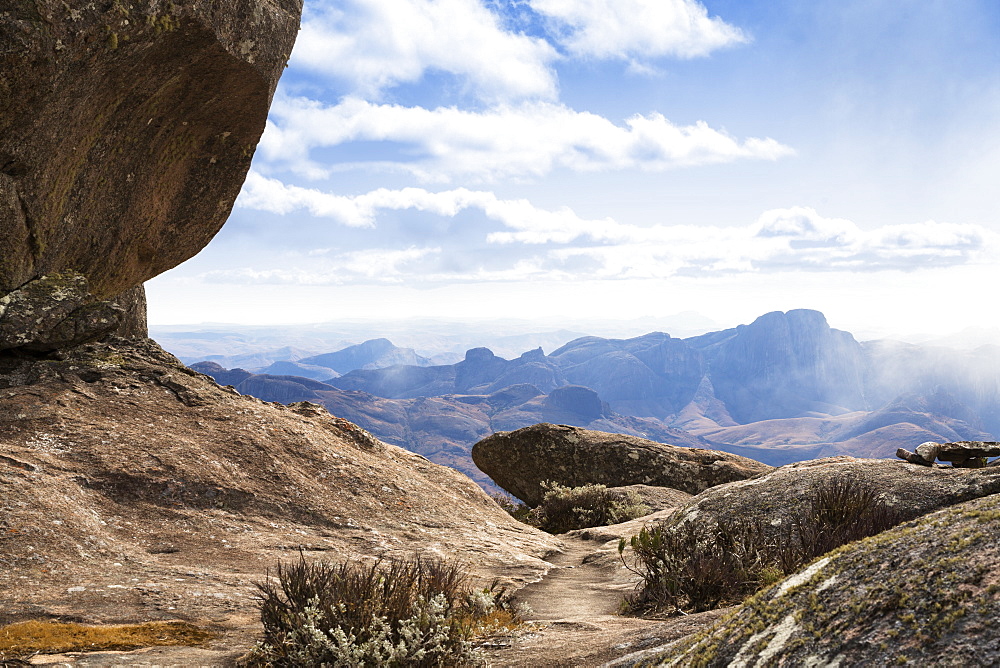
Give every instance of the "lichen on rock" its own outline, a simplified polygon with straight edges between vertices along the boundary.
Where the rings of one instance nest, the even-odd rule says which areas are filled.
[[[542,423],[509,432],[498,432],[476,443],[472,450],[472,457],[477,466],[505,490],[532,506],[539,504],[544,496],[543,481],[551,481],[570,488],[595,483],[610,486],[646,485],[666,487],[692,494],[723,483],[749,478],[774,470],[771,466],[737,455],[713,450],[664,444],[633,436],[600,432],[572,426]]]
[[[40,277],[0,298],[0,351],[18,347],[31,351],[44,351],[76,345],[92,340],[118,329],[126,311],[114,303],[97,300],[90,293],[87,279],[79,273],[67,272]]]
[[[1000,555],[995,537],[1000,529],[1000,497],[994,495],[951,507],[864,540],[841,547],[792,578],[758,594],[707,630],[663,649],[615,662],[615,666],[662,665],[675,666],[790,665],[909,665],[994,666],[1000,659],[1000,628],[994,623],[1000,611]]]

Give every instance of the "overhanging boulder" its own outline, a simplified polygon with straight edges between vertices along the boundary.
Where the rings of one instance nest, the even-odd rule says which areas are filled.
[[[773,470],[771,466],[740,456],[712,450],[664,444],[633,436],[600,432],[571,426],[542,423],[509,432],[498,432],[473,445],[472,457],[476,465],[500,486],[529,505],[539,504],[544,494],[541,483],[549,480],[570,487],[592,484],[602,484],[615,487],[639,484],[666,487],[693,494],[723,483],[744,479]]]
[[[101,2],[26,0],[0,4],[0,188],[0,299],[42,278],[70,273],[84,277],[88,292],[82,303],[109,301],[196,254],[216,234],[228,216],[248,170],[277,81],[292,48],[301,11],[301,0],[199,0],[181,3],[157,0]],[[45,340],[64,338],[41,330],[27,345],[39,348],[56,345]],[[110,307],[96,307],[106,317]]]

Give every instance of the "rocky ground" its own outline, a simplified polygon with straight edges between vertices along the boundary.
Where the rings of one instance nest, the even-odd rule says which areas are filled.
[[[35,619],[101,624],[180,619],[214,632],[215,640],[195,648],[150,647],[129,651],[30,656],[32,665],[87,666],[230,666],[253,645],[260,632],[254,601],[255,587],[279,561],[299,559],[367,559],[420,552],[458,558],[483,583],[499,576],[533,609],[521,634],[488,642],[482,649],[491,666],[600,666],[672,661],[681,666],[708,657],[711,665],[767,656],[851,662],[854,656],[881,665],[899,659],[988,666],[995,653],[991,620],[997,604],[995,530],[999,467],[971,469],[919,466],[904,462],[836,458],[769,469],[753,478],[712,486],[693,497],[673,490],[655,514],[619,525],[579,530],[556,538],[514,521],[465,476],[385,443],[311,403],[282,406],[243,396],[181,365],[152,342],[114,340],[44,356],[4,353],[0,362],[0,624]],[[662,619],[639,619],[615,614],[638,578],[620,562],[616,542],[655,520],[714,522],[719,518],[763,511],[775,523],[822,482],[846,476],[879,486],[885,499],[915,517],[946,509],[843,549],[736,608]]]
[[[664,620],[645,619],[620,615],[623,597],[633,591],[639,579],[623,566],[617,551],[618,536],[632,536],[645,519],[592,531],[575,531],[564,538],[564,551],[547,559],[555,567],[538,581],[523,588],[517,597],[531,607],[530,623],[526,631],[487,653],[490,665],[511,666],[539,665],[569,667],[598,666],[623,655],[680,638],[705,627],[723,613],[718,611]]]
[[[220,637],[209,649],[224,658],[249,647],[258,631],[253,600],[254,586],[278,561],[305,558],[343,559],[423,552],[460,558],[481,581],[498,576],[516,587],[537,579],[551,567],[541,557],[560,548],[555,538],[514,521],[466,477],[396,447],[383,445],[358,428],[311,405],[284,407],[241,396],[186,368],[151,342],[88,345],[50,359],[6,355],[0,364],[0,624],[35,618],[105,624],[180,618],[214,630]]]
[[[620,661],[618,665],[722,666],[747,665],[829,666],[833,665],[996,666],[1000,660],[1000,633],[995,623],[1000,610],[1000,556],[996,538],[1000,529],[1000,496],[991,496],[955,505],[867,539],[849,544],[820,558],[799,573],[754,596],[703,633]]]
[[[0,358],[0,515],[0,624],[36,619],[102,624],[179,619],[213,631],[217,638],[203,647],[152,647],[126,652],[71,653],[33,656],[31,665],[86,666],[230,666],[253,644],[260,633],[254,602],[255,584],[280,560],[370,558],[419,551],[460,558],[480,581],[501,577],[533,608],[524,631],[514,638],[498,639],[483,648],[491,666],[596,665],[636,649],[682,636],[714,619],[715,613],[665,622],[617,616],[622,596],[633,588],[637,577],[623,568],[615,548],[618,536],[635,534],[642,521],[582,531],[558,539],[514,521],[466,477],[394,446],[384,445],[353,425],[307,403],[288,407],[242,396],[183,366],[151,341],[90,344],[49,357],[7,355]],[[681,503],[689,496],[675,491],[669,497]]]

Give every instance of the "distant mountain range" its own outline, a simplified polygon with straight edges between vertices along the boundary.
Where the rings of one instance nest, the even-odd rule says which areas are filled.
[[[892,456],[898,446],[911,448],[924,441],[987,440],[1000,431],[1000,347],[987,345],[968,352],[882,340],[859,343],[850,333],[830,328],[822,313],[810,310],[766,313],[751,324],[682,339],[658,332],[627,339],[580,337],[545,355],[540,347],[507,360],[484,348],[470,348],[461,362],[440,365],[380,338],[332,353],[272,364],[258,374],[205,361],[191,366],[244,393],[283,403],[306,400],[323,404],[334,414],[353,421],[387,442],[395,443],[465,472],[486,487],[490,483],[471,463],[470,446],[490,433],[546,421],[637,435],[674,444],[717,448],[775,464],[836,454],[875,457]]]

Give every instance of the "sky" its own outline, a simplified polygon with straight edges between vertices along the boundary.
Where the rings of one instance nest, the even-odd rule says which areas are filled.
[[[1000,282],[1000,6],[993,0],[306,0],[301,30],[246,182],[227,225],[200,255],[148,283],[151,324],[214,322],[269,324],[425,316],[445,318],[629,319],[695,311],[729,327],[772,310],[819,308],[837,328],[889,335],[1000,326],[993,290]]]

